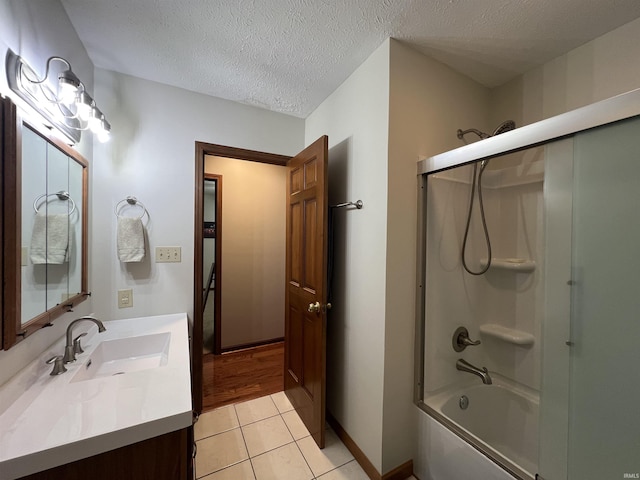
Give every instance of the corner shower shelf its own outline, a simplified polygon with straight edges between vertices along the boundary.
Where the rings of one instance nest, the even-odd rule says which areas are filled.
[[[518,272],[533,272],[536,266],[535,261],[522,258],[497,258],[493,257],[490,268],[503,269]],[[483,269],[487,263],[487,259],[481,259],[480,263]]]
[[[526,332],[510,328],[495,324],[483,324],[479,329],[481,333],[497,338],[506,342],[518,345],[533,345],[535,338],[533,335]]]

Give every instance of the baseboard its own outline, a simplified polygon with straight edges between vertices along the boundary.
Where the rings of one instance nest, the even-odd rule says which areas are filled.
[[[411,460],[397,467],[384,475],[380,474],[375,467],[354,441],[335,418],[327,410],[326,415],[326,419],[329,424],[343,443],[351,453],[362,468],[371,480],[405,480],[413,474],[413,461]]]
[[[234,353],[243,350],[265,346],[284,341],[284,337],[274,338],[257,342],[237,345],[222,348],[222,353]]]
[[[413,475],[413,460],[408,461],[382,476],[382,480],[405,480]]]

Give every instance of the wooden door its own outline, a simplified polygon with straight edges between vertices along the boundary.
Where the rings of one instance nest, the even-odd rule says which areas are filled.
[[[328,136],[323,136],[287,162],[286,266],[285,317],[285,349],[284,382],[285,393],[320,448],[324,448],[326,353],[327,237],[328,221],[327,164]]]

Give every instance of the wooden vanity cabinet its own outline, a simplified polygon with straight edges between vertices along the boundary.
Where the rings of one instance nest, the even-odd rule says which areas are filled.
[[[24,477],[20,480],[167,480],[188,480],[191,469],[191,447],[192,427],[189,427],[90,457]]]

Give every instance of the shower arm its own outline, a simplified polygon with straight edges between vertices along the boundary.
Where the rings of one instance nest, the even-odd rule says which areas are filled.
[[[488,134],[479,130],[474,128],[469,128],[471,129],[464,130],[464,131],[460,129],[457,130],[457,138],[462,140],[464,136],[465,135],[469,133],[474,133],[475,134],[482,139],[485,139],[491,137]]]

